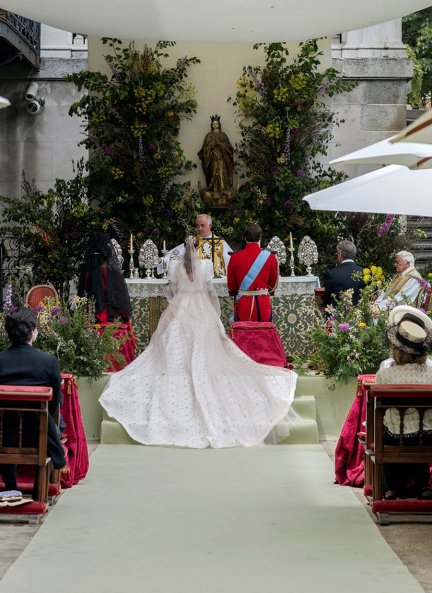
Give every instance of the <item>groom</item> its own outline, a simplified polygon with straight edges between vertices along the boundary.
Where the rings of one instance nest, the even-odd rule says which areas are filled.
[[[279,273],[277,260],[274,254],[267,250],[261,249],[260,243],[262,236],[261,227],[257,224],[250,224],[245,227],[244,235],[246,242],[246,247],[232,255],[229,263],[227,279],[227,284],[230,295],[235,297],[235,321],[258,321],[267,322],[271,321],[272,315],[270,297],[274,292],[277,286]]]

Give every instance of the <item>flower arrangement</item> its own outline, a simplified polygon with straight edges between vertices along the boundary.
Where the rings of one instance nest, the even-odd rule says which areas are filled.
[[[178,59],[174,67],[166,67],[164,61],[169,57],[168,50],[175,42],[158,41],[153,48],[146,45],[142,51],[137,51],[132,43],[123,48],[121,40],[104,38],[103,42],[111,50],[104,58],[110,70],[110,75],[89,71],[80,72],[69,76],[79,90],[88,92],[70,107],[69,115],[79,115],[83,120],[86,137],[81,143],[90,151],[88,164],[89,178],[89,193],[108,218],[117,218],[123,231],[157,239],[160,235],[169,240],[179,242],[184,236],[173,215],[177,202],[181,201],[190,184],[179,181],[179,177],[192,168],[192,162],[186,158],[178,138],[181,122],[192,117],[196,110],[195,88],[186,81],[190,67],[200,62],[197,57],[185,57]]]
[[[364,269],[363,276],[366,286],[361,292],[360,301],[354,306],[352,301],[353,289],[342,292],[336,305],[327,307],[328,317],[326,321],[321,320],[312,331],[310,336],[312,351],[306,362],[308,367],[322,373],[327,378],[332,380],[333,384],[338,381],[346,382],[362,373],[375,373],[378,369],[381,362],[389,356],[389,347],[385,334],[389,310],[380,310],[371,300],[376,291],[383,288],[385,281],[382,269],[376,265]]]
[[[233,101],[239,120],[241,139],[237,149],[237,159],[242,169],[245,182],[240,189],[239,200],[232,205],[228,214],[231,220],[236,219],[241,241],[244,224],[254,220],[258,220],[266,237],[277,235],[282,238],[291,230],[310,235],[317,241],[318,235],[326,235],[323,244],[327,244],[339,235],[344,235],[343,227],[344,215],[336,219],[333,214],[312,212],[301,199],[308,193],[343,180],[344,174],[333,169],[323,167],[317,157],[327,152],[327,145],[332,136],[333,127],[338,123],[337,115],[324,100],[325,96],[331,96],[351,89],[356,85],[352,81],[344,80],[335,69],[329,68],[323,71],[319,67],[321,53],[316,39],[299,44],[298,54],[292,58],[285,43],[255,44],[254,49],[265,51],[265,66],[245,66],[237,84],[237,91]]]
[[[59,360],[61,372],[70,373],[77,377],[84,376],[94,380],[99,379],[108,366],[107,359],[112,359],[124,364],[124,358],[120,352],[122,341],[114,337],[119,326],[117,322],[104,328],[102,333],[94,322],[94,304],[85,297],[73,297],[71,310],[65,302],[56,302],[52,299],[48,298],[43,299],[36,309],[39,331],[35,347],[45,352],[56,355]],[[10,346],[4,325],[5,316],[9,310],[14,310],[14,306],[6,302],[6,308],[0,315],[0,348],[5,349]]]
[[[69,297],[70,282],[76,278],[84,255],[88,232],[99,222],[100,216],[92,206],[88,198],[86,179],[84,172],[84,162],[82,158],[74,167],[74,177],[70,180],[55,179],[54,187],[45,192],[38,190],[34,183],[29,181],[23,176],[21,197],[2,197],[3,210],[0,227],[3,236],[14,237],[16,242],[16,249],[10,248],[9,257],[16,256],[17,260],[13,268],[23,270],[26,266],[31,272],[26,280],[28,284],[44,284],[50,281],[65,299]],[[19,280],[16,270],[14,276],[8,278],[19,292]]]

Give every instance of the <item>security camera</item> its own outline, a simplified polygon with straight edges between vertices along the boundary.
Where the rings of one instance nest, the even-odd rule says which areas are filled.
[[[29,114],[34,115],[41,111],[45,104],[45,99],[37,96],[38,87],[37,83],[33,81],[29,84],[27,88],[25,97],[27,102],[26,105],[26,110]]]
[[[43,108],[45,104],[45,99],[41,97],[37,97],[35,98],[27,101],[26,108],[26,110],[29,114],[34,115],[41,111]]]
[[[38,86],[38,84],[34,81],[29,84],[27,88],[25,97],[27,101],[29,101],[36,98],[37,94]]]

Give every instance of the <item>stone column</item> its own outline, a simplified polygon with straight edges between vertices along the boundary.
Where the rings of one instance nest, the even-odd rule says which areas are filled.
[[[359,84],[352,92],[333,97],[333,104],[340,117],[345,120],[335,131],[334,141],[329,147],[328,161],[391,136],[406,125],[406,103],[407,85],[412,76],[412,62],[407,57],[405,47],[401,39],[401,19],[388,22],[367,28],[349,32],[333,38],[332,49],[333,64],[346,78],[356,80]],[[377,166],[352,165],[342,168],[351,177],[371,171]]]

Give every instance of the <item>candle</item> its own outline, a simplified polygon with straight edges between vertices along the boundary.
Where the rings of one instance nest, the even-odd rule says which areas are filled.
[[[163,251],[166,251],[166,242],[164,239],[163,244]]]
[[[130,251],[133,251],[133,236],[134,235],[130,234]]]
[[[293,250],[293,245],[292,234],[290,231],[290,250]]]

